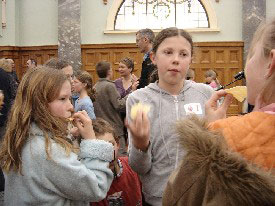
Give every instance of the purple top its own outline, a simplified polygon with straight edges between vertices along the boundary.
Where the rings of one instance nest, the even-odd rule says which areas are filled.
[[[117,89],[121,96],[121,98],[123,98],[127,95],[132,91],[132,86],[130,86],[126,91],[123,86],[122,78],[119,78],[114,81],[116,82],[114,82]]]

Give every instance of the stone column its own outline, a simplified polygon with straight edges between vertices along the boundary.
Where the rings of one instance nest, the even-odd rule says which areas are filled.
[[[242,23],[242,27],[243,31],[242,32],[244,43],[244,60],[246,60],[247,53],[254,34],[261,21],[266,18],[266,0],[243,0],[242,3],[243,8],[242,9],[242,16],[243,14]]]
[[[58,0],[58,57],[67,61],[73,66],[74,70],[78,70],[81,69],[81,27],[80,29],[81,23],[80,15],[81,7],[81,0]]]

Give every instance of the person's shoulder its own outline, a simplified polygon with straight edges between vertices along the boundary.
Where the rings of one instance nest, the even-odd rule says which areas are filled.
[[[134,91],[129,94],[127,100],[129,99],[133,99],[139,101],[146,101],[152,98],[154,91],[150,88],[148,87],[150,86],[146,86],[146,87],[139,89],[138,89]]]
[[[80,99],[79,104],[80,105],[92,104],[91,98],[88,96],[87,96],[82,99]]]
[[[209,97],[213,94],[214,90],[212,87],[203,83],[190,82],[192,83],[190,84],[192,89],[207,96],[208,97]]]
[[[122,78],[117,78],[119,79],[114,80],[115,85],[117,83],[121,83],[122,82]]]

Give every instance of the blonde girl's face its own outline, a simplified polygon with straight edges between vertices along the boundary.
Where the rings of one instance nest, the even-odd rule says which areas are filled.
[[[157,66],[158,70],[159,78],[159,82],[164,88],[172,86],[179,84],[183,84],[187,72],[191,63],[191,45],[184,37],[180,36],[170,37],[165,39],[159,46],[156,52],[152,54],[151,58],[153,63]]]
[[[118,69],[121,76],[129,76],[131,73],[131,69],[126,66],[125,64],[120,62],[119,65]]]
[[[82,83],[81,81],[76,78],[75,77],[73,84],[74,92],[80,93],[83,89],[85,89],[86,84]]]
[[[71,85],[69,81],[65,81],[62,86],[59,94],[57,98],[53,101],[49,103],[49,109],[52,115],[59,117],[68,118],[70,117],[73,111],[73,107],[71,103]]]
[[[268,66],[268,62],[266,58],[264,57],[263,50],[262,46],[260,42],[257,42],[251,52],[247,60],[245,68],[246,82],[248,95],[247,100],[248,98],[248,103],[255,105],[255,102],[257,97],[260,93],[263,87],[265,80],[265,75],[267,74]]]

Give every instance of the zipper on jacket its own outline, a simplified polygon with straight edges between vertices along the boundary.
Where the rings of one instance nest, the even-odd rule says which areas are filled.
[[[176,111],[176,119],[179,120],[179,103],[178,105],[179,102],[177,96],[174,96],[174,100]]]
[[[176,119],[179,120],[179,102],[177,96],[174,96],[174,100],[176,111]],[[176,155],[175,170],[178,164],[178,155],[179,147],[179,143],[177,143]]]

